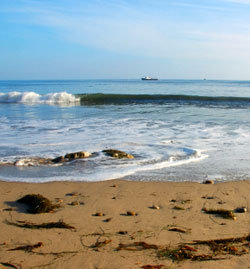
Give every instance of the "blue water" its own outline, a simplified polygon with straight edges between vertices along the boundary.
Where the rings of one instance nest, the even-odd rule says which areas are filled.
[[[0,178],[9,181],[44,182],[57,180],[96,181],[118,178],[135,180],[158,181],[202,181],[207,178],[223,181],[249,179],[250,141],[250,82],[246,81],[175,80],[143,81],[139,80],[80,80],[64,81],[60,80],[50,81],[0,81],[0,164]],[[57,165],[39,165],[33,161],[38,157],[52,158],[76,151],[96,152],[95,157]],[[105,156],[101,151],[108,148],[113,148],[125,151],[136,156],[131,160],[124,159],[118,160]],[[22,164],[22,160],[27,160],[26,165],[9,165],[18,162]]]
[[[31,80],[27,81],[23,80],[18,80],[14,81],[0,81],[0,92],[4,93],[14,91],[27,92],[35,92],[41,94],[45,94],[53,92],[60,92],[65,91],[73,94],[90,93],[96,93],[139,94],[181,94],[207,96],[239,96],[250,97],[250,81],[228,81],[206,80],[163,80],[153,81],[131,80],[47,80]]]

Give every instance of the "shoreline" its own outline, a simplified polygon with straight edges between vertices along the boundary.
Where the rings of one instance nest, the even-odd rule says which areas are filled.
[[[201,209],[206,208],[233,210],[240,207],[245,207],[250,211],[250,181],[221,182],[211,185],[192,182],[142,182],[123,180],[111,180],[99,182],[71,182],[67,181],[43,183],[28,183],[0,181],[0,221],[1,225],[0,234],[0,268],[7,268],[7,263],[20,268],[90,268],[155,268],[146,266],[153,265],[157,268],[215,268],[247,268],[250,263],[249,247],[249,241],[244,242],[245,246],[233,245],[241,253],[228,253],[224,251],[205,261],[195,261],[188,259],[181,261],[175,261],[168,256],[160,257],[159,251],[168,247],[173,249],[183,245],[198,249],[191,255],[211,255],[211,251],[208,247],[190,245],[196,240],[214,240],[243,237],[249,234],[250,215],[248,211],[244,213],[235,213],[236,220],[226,219],[214,214],[207,214]],[[55,203],[60,204],[60,208],[53,213],[29,214],[24,207],[15,202],[26,194],[40,194]],[[63,221],[76,229],[30,229],[9,225],[9,223],[34,223],[38,224]],[[24,245],[34,246],[39,243],[43,243],[30,251],[18,250],[9,251]],[[129,211],[136,214],[130,216]],[[101,217],[95,214],[102,213]]]

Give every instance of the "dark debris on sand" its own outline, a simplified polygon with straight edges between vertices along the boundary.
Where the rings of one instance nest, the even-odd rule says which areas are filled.
[[[63,221],[51,222],[43,223],[39,224],[31,223],[33,222],[19,221],[15,222],[5,221],[6,224],[11,225],[22,228],[33,229],[51,229],[55,228],[62,229],[68,229],[75,230],[75,227],[68,224]]]
[[[50,200],[39,194],[29,194],[17,200],[18,203],[25,204],[28,208],[28,212],[33,214],[48,213],[55,212],[53,211],[61,206],[58,204],[52,204],[52,202]]]

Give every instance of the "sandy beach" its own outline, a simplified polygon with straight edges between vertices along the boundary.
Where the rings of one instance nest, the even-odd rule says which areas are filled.
[[[249,237],[250,212],[239,213],[234,211],[234,218],[225,218],[217,214],[206,214],[205,209],[218,209],[233,210],[244,207],[248,210],[250,202],[250,182],[246,181],[210,184],[204,184],[188,182],[177,183],[169,182],[139,182],[114,180],[97,183],[73,182],[56,182],[39,184],[0,182],[0,268],[94,268],[99,269],[124,268],[250,268]],[[40,194],[47,198],[53,203],[61,205],[52,213],[28,214],[27,207],[15,201],[28,194]],[[49,229],[32,229],[20,226],[29,223],[38,224],[62,221],[72,227],[68,229],[53,228]],[[205,242],[209,240],[222,240],[216,241]],[[177,259],[184,255],[184,259]]]

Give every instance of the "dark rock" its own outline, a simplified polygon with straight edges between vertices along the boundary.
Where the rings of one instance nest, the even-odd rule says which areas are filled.
[[[79,152],[69,153],[64,156],[64,158],[69,160],[69,161],[77,159],[87,158],[91,156],[92,155],[88,152],[81,151]]]
[[[234,211],[237,213],[243,213],[247,212],[247,208],[245,207],[238,207],[240,208],[236,208]]]
[[[127,211],[127,216],[137,216],[138,214],[136,212],[132,211]]]
[[[105,214],[101,212],[96,212],[98,213],[93,214],[93,216],[105,216]]]
[[[207,180],[202,183],[204,184],[214,184],[214,181],[212,180]]]
[[[60,163],[65,161],[64,156],[58,156],[60,157],[55,157],[57,158],[50,160],[54,163]]]
[[[69,161],[77,159],[77,154],[75,153],[69,153],[65,155],[64,158]]]
[[[125,152],[118,150],[113,149],[109,149],[107,150],[103,150],[104,153],[108,156],[119,159],[125,158],[132,159],[134,158],[134,156]]]
[[[64,156],[60,156],[55,158],[51,160],[51,162],[57,164],[57,163],[61,163],[71,161],[78,159],[81,159],[90,157],[92,155],[88,152],[81,151],[79,152],[69,153]]]

